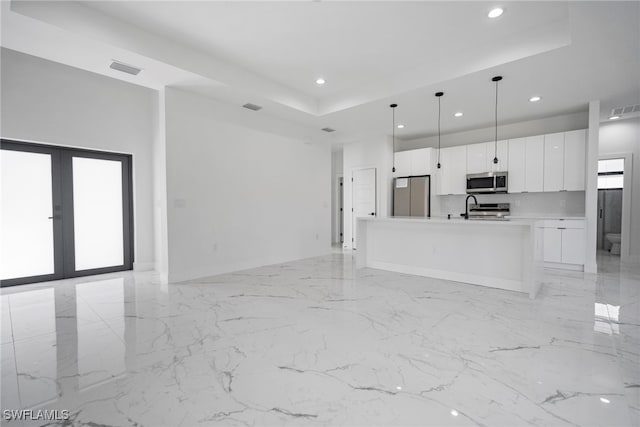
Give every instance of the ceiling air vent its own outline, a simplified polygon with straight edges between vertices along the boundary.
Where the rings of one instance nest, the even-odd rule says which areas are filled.
[[[242,107],[253,111],[258,111],[264,107],[257,105],[251,103],[247,103],[242,106]]]
[[[335,129],[328,127],[324,127],[326,128],[322,128],[322,131],[329,132],[327,133],[335,132]]]
[[[110,64],[110,68],[119,71],[129,74],[134,75],[138,75],[142,70],[142,69],[129,65],[123,63],[112,59],[112,63]]]
[[[633,105],[629,106],[613,108],[611,112],[610,116],[620,116],[624,114],[627,114],[640,112],[640,104],[636,104],[638,105]]]

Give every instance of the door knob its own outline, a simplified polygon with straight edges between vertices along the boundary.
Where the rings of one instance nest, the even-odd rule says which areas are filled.
[[[371,212],[370,214],[371,216],[375,216],[375,212]]]

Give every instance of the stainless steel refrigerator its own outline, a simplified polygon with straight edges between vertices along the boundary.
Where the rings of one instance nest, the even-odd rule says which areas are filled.
[[[414,217],[430,217],[430,176],[410,176],[408,177],[399,177],[394,179],[393,204],[393,216]]]

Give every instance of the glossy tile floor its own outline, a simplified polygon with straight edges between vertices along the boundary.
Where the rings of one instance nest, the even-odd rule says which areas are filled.
[[[620,268],[616,259],[604,254],[598,259],[602,274],[583,277],[582,273],[548,272],[540,297],[533,301],[517,293],[375,270],[353,270],[351,255],[333,255],[220,276],[191,283],[165,286],[157,285],[150,274],[123,274],[2,289],[2,409],[69,409],[72,420],[49,425],[179,426],[240,425],[380,425],[589,426],[640,426],[640,271]]]

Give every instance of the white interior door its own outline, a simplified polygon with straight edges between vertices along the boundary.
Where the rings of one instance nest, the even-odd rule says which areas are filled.
[[[377,209],[376,168],[368,168],[364,169],[354,170],[352,174],[353,185],[352,186],[353,190],[352,197],[353,202],[352,225],[352,245],[355,250],[357,244],[356,233],[357,217],[376,216]]]

